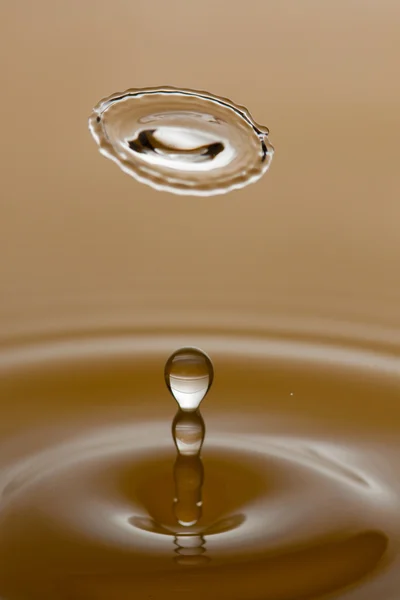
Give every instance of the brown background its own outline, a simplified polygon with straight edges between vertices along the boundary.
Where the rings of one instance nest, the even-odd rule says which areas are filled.
[[[182,0],[69,0],[2,2],[0,25],[1,118],[0,327],[5,336],[39,329],[140,322],[221,323],[245,318],[309,316],[397,324],[400,319],[399,235],[400,43],[400,4],[394,0],[286,0],[276,1]],[[276,152],[270,171],[259,183],[225,196],[193,199],[157,192],[132,180],[99,154],[86,126],[91,109],[103,96],[128,88],[165,84],[206,90],[247,106],[257,121],[268,126]]]

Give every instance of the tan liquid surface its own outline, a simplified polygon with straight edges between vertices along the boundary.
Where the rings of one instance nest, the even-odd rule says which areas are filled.
[[[113,334],[106,337],[41,339],[3,349],[1,388],[2,408],[0,546],[0,594],[8,599],[35,599],[194,598],[266,600],[331,597],[365,599],[394,597],[399,585],[398,559],[399,541],[398,507],[400,490],[396,473],[400,450],[397,432],[400,367],[393,353],[310,340],[242,336]],[[175,450],[170,431],[176,406],[165,385],[162,369],[171,349],[194,338],[214,356],[215,382],[201,409],[207,430],[202,453],[204,472],[202,519],[192,528],[180,527],[173,512]],[[203,561],[177,561],[176,535],[203,536]]]
[[[399,199],[400,79],[398,75],[400,4],[394,0],[317,0],[266,2],[159,0],[68,1],[3,2],[0,24],[1,99],[0,282],[0,596],[2,600],[153,600],[173,598],[248,600],[302,600],[326,596],[343,600],[399,600],[399,406],[400,290]],[[87,118],[100,98],[129,88],[161,85],[205,90],[248,107],[256,121],[269,126],[276,153],[270,170],[260,182],[223,197],[181,198],[142,186],[99,155],[87,128]],[[163,367],[168,355],[180,346],[195,344],[211,354],[215,365],[215,383],[201,410],[207,429],[202,454],[204,477],[201,529],[207,561],[195,567],[178,563],[173,503],[175,451],[170,431],[176,408],[163,382]]]

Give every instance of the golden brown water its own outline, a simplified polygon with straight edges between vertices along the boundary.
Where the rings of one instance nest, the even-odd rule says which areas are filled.
[[[188,598],[286,600],[326,597],[364,599],[394,597],[400,581],[397,560],[399,545],[398,507],[400,491],[396,473],[400,450],[397,432],[400,363],[392,349],[312,339],[242,335],[114,332],[99,334],[91,336],[32,339],[3,348],[1,356],[2,378],[0,556],[0,596],[9,599],[41,599]],[[192,528],[179,526],[173,504],[176,479],[176,450],[170,433],[176,406],[165,385],[162,368],[172,349],[186,344],[189,339],[208,349],[213,358],[216,380],[201,408],[207,430],[202,453],[204,473],[202,516]],[[190,532],[193,547],[202,547],[201,561],[192,549],[180,560]],[[193,470],[183,476],[193,482]]]
[[[399,407],[400,290],[399,265],[400,173],[398,162],[400,83],[398,76],[400,4],[394,0],[364,2],[360,0],[263,2],[160,0],[68,1],[4,2],[1,18],[2,122],[0,216],[0,598],[6,600],[103,600],[190,598],[298,600],[325,597],[347,600],[399,600]],[[87,117],[98,99],[119,90],[162,85],[204,90],[247,106],[257,122],[268,124],[277,151],[268,174],[257,183],[224,196],[190,199],[152,190],[126,176],[100,156],[87,130]],[[165,360],[177,347],[196,344],[211,354],[215,367],[215,382],[201,409],[206,428],[202,457],[204,473],[202,518],[192,536],[182,537],[174,514],[175,479],[186,485],[170,431],[177,408],[162,380]],[[190,567],[190,556],[206,558]]]

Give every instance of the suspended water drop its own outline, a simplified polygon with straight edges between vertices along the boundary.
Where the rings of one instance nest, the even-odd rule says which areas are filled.
[[[222,98],[203,92],[166,87],[162,88],[131,89],[121,94],[115,94],[101,101],[94,109],[89,121],[89,128],[102,154],[117,163],[121,169],[138,180],[157,189],[187,195],[208,195],[224,193],[256,181],[268,170],[273,154],[273,148],[268,140],[269,129],[256,124],[247,109]]]
[[[179,453],[184,456],[191,456],[199,454],[205,437],[205,425],[202,417],[199,411],[186,411],[178,410],[172,425],[172,430],[173,438]]]
[[[182,348],[171,355],[166,364],[164,373],[166,383],[171,393],[177,402],[182,411],[193,411],[197,410],[201,402],[206,395],[212,384],[214,373],[212,363],[209,357],[199,349],[195,348]]]

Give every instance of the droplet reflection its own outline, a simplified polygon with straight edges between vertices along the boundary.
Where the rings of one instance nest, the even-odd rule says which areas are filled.
[[[176,518],[179,524],[186,527],[194,526],[202,516],[202,498],[201,494],[204,477],[204,472],[200,454],[205,432],[205,427],[203,419],[198,411],[187,413],[179,410],[174,420],[172,433],[178,452],[174,468],[174,475],[176,494],[174,504],[174,510]]]

